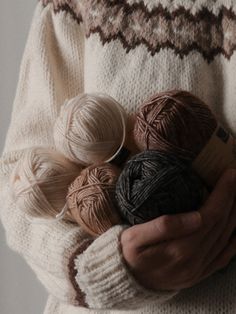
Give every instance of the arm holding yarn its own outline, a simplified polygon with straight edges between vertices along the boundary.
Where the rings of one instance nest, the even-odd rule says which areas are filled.
[[[75,279],[84,293],[86,302],[91,308],[104,309],[135,309],[141,308],[153,301],[162,303],[173,297],[178,292],[173,290],[151,290],[138,283],[135,277],[131,273],[126,264],[122,251],[122,247],[120,241],[122,233],[126,228],[125,226],[119,225],[113,227],[96,239],[82,254],[76,256],[74,260],[74,265],[77,273]]]
[[[133,226],[122,233],[121,240],[123,255],[130,269],[138,281],[144,286],[150,289],[157,290],[163,290],[174,289],[179,290],[191,287],[212,274],[226,266],[235,255],[236,251],[235,247],[236,239],[235,233],[236,221],[235,200],[236,174],[236,170],[228,170],[222,175],[215,188],[201,208],[197,211],[182,214],[163,216],[143,224]]]
[[[193,212],[174,215],[166,215],[145,223],[137,225],[127,229],[121,226],[113,227],[93,242],[84,252],[75,258],[75,265],[77,272],[76,279],[82,289],[86,294],[86,300],[90,307],[101,308],[124,308],[124,300],[126,308],[140,307],[153,300],[158,300],[162,302],[172,297],[179,290],[191,287],[217,271],[225,267],[236,254],[235,244],[236,240],[234,233],[236,226],[235,194],[236,170],[228,170],[223,174],[214,190],[198,212]],[[128,266],[129,272],[126,271],[124,265]]]
[[[35,14],[21,65],[19,81],[13,108],[11,123],[9,128],[3,153],[0,162],[0,193],[2,201],[0,211],[0,217],[6,232],[7,243],[14,250],[20,253],[32,268],[49,293],[61,301],[77,305],[85,305],[82,292],[79,287],[82,282],[86,284],[86,288],[82,284],[84,292],[91,296],[86,299],[89,307],[112,308],[119,301],[120,307],[127,308],[125,300],[129,300],[129,306],[134,308],[153,298],[160,298],[158,294],[153,294],[137,285],[123,264],[121,251],[119,249],[119,235],[123,227],[110,228],[103,237],[97,238],[89,251],[86,249],[91,242],[91,238],[78,227],[62,222],[58,222],[54,224],[33,224],[28,221],[26,214],[17,207],[11,196],[9,181],[11,174],[17,163],[28,149],[35,146],[47,146],[54,147],[53,136],[53,125],[65,100],[74,97],[83,91],[83,53],[84,49],[83,32],[78,22],[71,18],[69,14],[62,11],[55,14],[51,3],[44,6],[39,2]],[[99,297],[93,294],[95,287],[92,282],[87,285],[87,281],[95,274],[102,276],[103,281],[109,281],[109,290],[99,290]],[[86,272],[80,272],[87,263],[96,264],[96,259],[103,261]],[[101,250],[105,240],[113,252]],[[117,284],[117,278],[119,283],[119,289],[110,289]],[[111,267],[109,257],[111,253],[113,257],[113,263]],[[124,293],[120,295],[120,288],[125,288]],[[78,274],[74,270],[75,263]],[[85,255],[81,254],[85,249]],[[51,1],[44,1],[45,4]]]
[[[8,132],[3,154],[0,160],[0,188],[1,200],[0,217],[6,232],[6,237],[8,245],[23,256],[35,272],[50,294],[62,301],[78,305],[78,289],[75,290],[69,277],[68,265],[70,257],[77,248],[88,244],[90,238],[79,227],[61,222],[48,225],[30,223],[26,218],[26,214],[19,210],[11,197],[11,192],[9,184],[9,178],[17,162],[28,148],[36,146],[53,146],[52,133],[53,125],[60,109],[60,105],[68,98],[74,97],[83,90],[83,74],[81,70],[83,66],[83,33],[79,25],[65,11],[55,15],[51,3],[44,7],[40,1],[37,6],[21,65],[19,81],[13,108],[11,123]]]

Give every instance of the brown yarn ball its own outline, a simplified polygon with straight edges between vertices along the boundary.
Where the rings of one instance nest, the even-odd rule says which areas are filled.
[[[189,92],[181,90],[172,90],[156,94],[149,99],[142,105],[138,111],[134,127],[134,138],[137,145],[141,150],[151,149],[173,153],[182,158],[193,160],[201,151],[217,127],[217,121],[214,115],[208,106],[201,100]]]
[[[97,165],[93,165],[84,169],[69,187],[67,197],[67,204],[72,215],[82,228],[90,234],[94,236],[98,236],[106,231],[114,225],[119,224],[121,221],[120,217],[116,209],[115,200],[115,190],[116,184],[120,171],[114,166],[107,163]]]

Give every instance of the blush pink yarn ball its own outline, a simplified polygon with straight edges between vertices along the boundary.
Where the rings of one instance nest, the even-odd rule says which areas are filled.
[[[115,200],[115,187],[118,176],[120,172],[117,167],[108,164],[95,165],[85,168],[69,187],[67,198],[67,204],[72,215],[82,228],[86,230],[90,235],[97,236],[103,233],[113,226],[121,222],[119,214],[117,212]]]

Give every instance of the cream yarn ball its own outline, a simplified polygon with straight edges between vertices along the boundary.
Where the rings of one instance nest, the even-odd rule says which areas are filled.
[[[25,154],[18,162],[10,178],[10,182],[12,189],[12,193],[15,200],[20,209],[27,213],[29,217],[42,219],[55,218],[65,207],[68,187],[80,173],[82,169],[82,167],[71,162],[61,154],[50,148],[37,147],[29,150]],[[74,221],[69,212],[70,211],[65,211],[65,220]]]
[[[125,141],[126,134],[127,114],[121,105],[114,99],[106,94],[96,93],[90,94],[81,94],[74,98],[68,101],[62,106],[60,114],[56,121],[54,128],[54,139],[56,148],[63,153],[66,157],[75,162],[85,165],[111,161],[119,152]]]

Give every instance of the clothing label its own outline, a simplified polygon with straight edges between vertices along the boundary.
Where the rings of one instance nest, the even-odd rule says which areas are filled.
[[[226,131],[222,127],[218,125],[218,126],[210,139],[206,145],[194,161],[192,165],[194,169],[206,183],[210,186],[214,186],[216,182],[225,169],[230,168],[236,168],[236,140]]]

